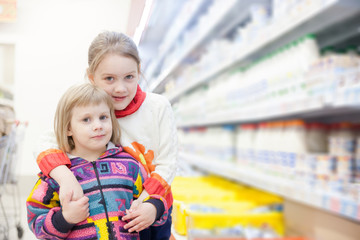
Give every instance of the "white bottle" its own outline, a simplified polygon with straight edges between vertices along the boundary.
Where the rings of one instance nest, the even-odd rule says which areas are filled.
[[[273,140],[275,144],[274,147],[275,156],[273,164],[274,166],[275,171],[278,172],[282,170],[278,168],[281,168],[281,157],[285,151],[286,150],[284,147],[286,144],[286,139],[284,139],[284,135],[285,121],[276,121],[275,124],[274,128],[275,128],[274,138]]]
[[[265,152],[267,133],[267,123],[265,122],[261,122],[263,123],[260,123],[257,131],[256,131],[254,144],[255,154],[255,158],[254,165],[258,167],[262,167],[262,165],[265,160]]]
[[[311,65],[318,60],[320,56],[318,44],[317,43],[314,35],[310,34],[306,36],[301,40],[301,44],[299,46],[301,50],[300,50],[303,56],[303,69],[306,73]]]
[[[290,120],[285,123],[284,135],[284,139],[285,149],[287,152],[296,153],[307,153],[306,144],[306,137],[305,122],[302,120]]]
[[[253,158],[254,148],[255,144],[254,143],[256,131],[256,124],[242,124],[237,128],[236,139],[235,138],[236,146],[236,152],[237,158],[239,162],[243,162],[249,165]]]
[[[234,162],[235,160],[235,130],[234,126],[230,125],[226,125],[221,128],[222,134],[222,142],[218,145],[220,145],[221,154],[222,156],[222,160],[226,161],[227,162]]]
[[[305,125],[304,121],[300,120],[289,120],[284,122],[283,139],[283,150],[281,153],[279,161],[280,161],[280,168],[283,175],[288,178],[292,178],[294,174],[293,174],[296,170],[297,163],[296,162],[298,155],[303,155],[307,153],[306,148],[306,134]]]

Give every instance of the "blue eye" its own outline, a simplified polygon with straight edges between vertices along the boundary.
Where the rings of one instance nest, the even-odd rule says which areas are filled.
[[[100,115],[100,120],[104,120],[108,119],[108,116],[104,115],[102,115],[101,117]]]
[[[135,77],[132,75],[128,75],[124,78],[129,79],[133,79]]]
[[[81,121],[86,122],[90,122],[90,118],[85,118]]]
[[[105,80],[108,81],[113,81],[114,79],[114,77],[106,77]]]

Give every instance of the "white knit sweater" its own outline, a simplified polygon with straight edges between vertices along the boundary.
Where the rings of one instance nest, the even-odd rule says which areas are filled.
[[[121,146],[134,148],[131,143],[136,142],[144,146],[145,148],[144,154],[151,150],[154,152],[154,158],[152,162],[155,166],[155,173],[159,174],[170,186],[175,176],[177,165],[177,131],[173,112],[169,101],[163,96],[156,94],[147,92],[145,100],[136,112],[123,118],[118,118],[121,129]]]

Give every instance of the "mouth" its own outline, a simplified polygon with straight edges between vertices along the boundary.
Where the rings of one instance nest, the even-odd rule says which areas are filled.
[[[122,101],[127,98],[125,97],[127,96],[121,96],[123,97],[117,96],[113,96],[112,98],[116,101]]]
[[[95,136],[94,136],[91,138],[96,139],[103,138],[105,135],[97,135]]]

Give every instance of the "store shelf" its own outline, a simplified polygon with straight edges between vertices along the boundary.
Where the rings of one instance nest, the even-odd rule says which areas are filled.
[[[240,182],[281,196],[288,199],[335,214],[342,217],[358,222],[360,222],[360,204],[349,198],[324,192],[309,190],[303,190],[298,187],[294,181],[287,179],[266,175],[253,171],[243,170],[240,165],[237,165],[233,163],[227,162],[214,161],[189,154],[179,153],[179,159],[207,172]]]
[[[234,67],[240,67],[245,65],[252,61],[268,54],[301,37],[307,34],[319,32],[329,28],[335,24],[351,18],[360,12],[360,7],[357,0],[335,0],[329,1],[326,6],[307,12],[307,14],[302,15],[294,21],[286,21],[284,25],[279,26],[280,23],[274,23],[267,28],[268,32],[267,37],[253,42],[251,46],[244,47],[238,57],[222,64],[218,67],[205,73],[203,76],[199,76],[196,80],[181,88],[176,90],[176,92],[168,96],[170,102],[174,102],[182,95],[194,88],[205,83],[212,78]],[[156,82],[156,87],[169,76],[176,66],[181,63],[181,58],[176,63],[163,74]],[[184,57],[190,52],[184,52]]]
[[[279,120],[299,118],[302,119],[313,119],[329,121],[346,121],[350,119],[343,119],[343,116],[350,115],[355,119],[360,116],[360,67],[355,67],[333,76],[330,71],[310,76],[284,88],[288,89],[312,85],[314,80],[323,79],[324,83],[312,88],[303,88],[301,94],[286,97],[275,101],[270,98],[259,103],[257,99],[263,99],[264,94],[269,95],[268,91],[258,95],[253,98],[241,103],[229,100],[224,102],[220,99],[222,103],[217,106],[217,110],[205,108],[206,104],[215,104],[205,97],[204,101],[197,105],[195,104],[180,108],[177,112],[178,118],[177,126],[181,128],[192,127],[241,123]],[[200,112],[199,109],[206,109]],[[320,93],[318,89],[321,89]]]
[[[174,45],[176,41],[181,35],[192,21],[197,17],[198,17],[199,12],[203,6],[205,2],[205,0],[196,0],[198,1],[189,2],[189,1],[185,4],[192,4],[190,12],[184,12],[185,8],[189,9],[185,5],[184,8],[180,11],[181,17],[181,22],[179,18],[173,27],[171,27],[164,40],[164,41],[160,47],[160,54],[156,59],[154,64],[149,71],[145,73],[147,76],[152,77],[154,72],[160,65],[163,60],[163,59],[169,51]]]
[[[252,3],[261,2],[265,2],[259,0],[248,2],[250,1],[233,1],[226,2],[226,8],[222,11],[215,21],[209,23],[208,28],[202,31],[198,34],[197,38],[192,41],[187,48],[183,50],[181,55],[168,67],[163,71],[160,75],[150,86],[150,91],[155,92],[161,92],[161,88],[165,83],[168,77],[180,66],[184,59],[192,53],[196,49],[203,45],[208,41],[224,34],[234,23],[238,23],[246,19],[249,15],[249,8]],[[238,9],[242,9],[243,11],[238,12]]]
[[[243,111],[239,110],[238,112],[231,111],[229,112],[223,112],[203,120],[194,121],[178,122],[177,125],[179,128],[192,127],[229,124],[239,124],[249,122],[272,121],[271,120],[301,118],[301,119],[322,118],[326,118],[329,120],[345,114],[360,114],[360,103],[356,104],[339,104],[336,106],[327,106],[324,102],[322,98],[309,98],[302,100],[295,100],[280,104],[268,105]],[[272,111],[268,111],[268,109],[273,109]]]

